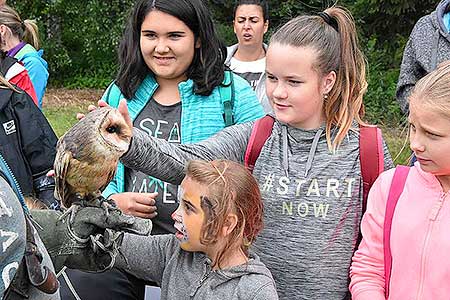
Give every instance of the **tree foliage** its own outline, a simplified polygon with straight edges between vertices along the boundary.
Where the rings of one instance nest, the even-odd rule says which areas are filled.
[[[24,19],[34,19],[38,21],[45,57],[49,64],[52,84],[79,87],[105,87],[114,76],[117,69],[117,47],[130,9],[135,1],[131,0],[111,0],[107,1],[95,0],[11,0],[7,3],[16,8]],[[379,122],[398,118],[400,114],[394,100],[395,86],[404,45],[413,26],[419,18],[435,9],[438,1],[424,0],[420,1],[400,0],[343,0],[336,3],[351,9],[358,27],[360,39],[369,62],[369,91],[365,98],[369,120]],[[314,0],[309,1],[299,0],[270,0],[270,27],[272,31],[287,20],[300,14],[318,12],[334,4],[331,0],[322,1]],[[234,0],[208,0],[219,33],[227,44],[236,42],[232,27]]]

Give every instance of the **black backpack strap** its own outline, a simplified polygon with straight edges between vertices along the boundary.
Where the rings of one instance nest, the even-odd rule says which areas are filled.
[[[7,76],[6,75],[8,71],[14,64],[18,62],[18,60],[12,57],[8,56],[7,56],[3,58],[0,65],[0,71],[3,76]]]

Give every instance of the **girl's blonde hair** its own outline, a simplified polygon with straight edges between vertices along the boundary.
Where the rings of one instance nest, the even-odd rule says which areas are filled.
[[[202,195],[201,200],[201,206],[205,215],[200,242],[205,245],[212,245],[217,243],[220,232],[225,225],[226,217],[232,213],[236,215],[238,219],[236,226],[233,230],[227,237],[226,243],[222,246],[213,262],[213,266],[219,266],[227,251],[239,247],[247,256],[249,247],[255,239],[257,235],[263,227],[263,207],[259,187],[256,181],[250,172],[243,166],[235,162],[224,160],[216,160],[209,162],[196,160],[188,162],[186,176],[198,183],[207,187],[206,195]]]
[[[409,98],[410,104],[419,101],[419,105],[438,111],[450,119],[450,61],[446,61],[438,65],[437,69],[431,72],[417,82]]]
[[[39,49],[40,44],[39,39],[38,27],[35,20],[26,20],[22,21],[18,13],[14,9],[7,5],[2,5],[0,8],[0,24],[9,27],[13,35],[26,42],[32,45],[35,49]]]
[[[321,15],[301,16],[292,19],[279,29],[271,38],[270,43],[277,43],[297,47],[311,47],[317,54],[317,59],[313,65],[321,77],[332,71],[336,71],[336,81],[325,102],[323,107],[326,120],[326,135],[328,144],[331,151],[335,151],[339,146],[351,128],[354,119],[360,124],[365,124],[361,119],[364,114],[363,97],[367,89],[366,72],[366,61],[362,52],[359,47],[356,29],[353,17],[349,11],[342,7],[337,6],[326,9]],[[337,135],[331,141],[331,130],[332,126],[337,126]]]

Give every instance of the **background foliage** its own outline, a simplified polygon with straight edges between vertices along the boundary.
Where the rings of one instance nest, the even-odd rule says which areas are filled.
[[[97,0],[8,0],[9,4],[17,9],[23,19],[36,19],[39,23],[46,59],[49,63],[51,86],[105,88],[115,75],[116,69],[116,51],[129,10],[135,1],[131,0],[111,0],[107,1]],[[365,99],[368,120],[372,122],[389,124],[400,122],[402,116],[394,98],[397,78],[403,49],[413,25],[422,16],[435,9],[438,0],[430,0],[341,0],[337,4],[345,6],[351,10],[357,23],[361,44],[369,62],[369,89]],[[269,0],[270,10],[270,27],[272,31],[285,21],[300,14],[317,12],[335,3],[331,1]],[[233,10],[234,0],[207,0],[208,4],[211,8],[219,33],[227,44],[235,43],[235,39],[232,29]]]

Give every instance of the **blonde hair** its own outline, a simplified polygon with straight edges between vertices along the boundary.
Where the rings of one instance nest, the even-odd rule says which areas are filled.
[[[205,219],[202,228],[202,232],[200,242],[205,245],[212,245],[217,243],[219,234],[225,223],[227,216],[231,213],[236,214],[238,221],[234,229],[227,237],[227,241],[219,251],[212,265],[218,265],[220,269],[220,263],[228,250],[238,247],[247,255],[249,247],[253,242],[263,226],[263,206],[258,184],[250,172],[244,166],[232,161],[224,160],[216,160],[209,162],[196,160],[188,162],[186,176],[198,183],[207,187],[206,195],[202,195],[201,202],[201,206],[205,214]]]
[[[409,98],[410,104],[420,100],[420,106],[425,106],[441,113],[450,119],[450,60],[438,65],[437,69],[431,72],[417,82]]]
[[[18,13],[14,9],[7,5],[2,5],[0,8],[0,24],[7,26],[11,30],[12,34],[27,43],[31,44],[35,49],[39,49],[40,44],[39,40],[39,36],[38,27],[35,20],[26,20],[22,21]]]
[[[0,88],[5,89],[10,89],[16,92],[20,92],[10,83],[9,83],[7,79],[1,74],[0,75]]]
[[[319,15],[301,16],[292,19],[279,29],[271,38],[270,43],[277,43],[297,47],[311,47],[317,52],[317,59],[313,66],[322,77],[332,71],[336,72],[336,82],[324,102],[323,111],[326,118],[326,137],[330,150],[334,151],[338,148],[350,129],[354,119],[360,124],[366,124],[361,120],[364,114],[363,97],[367,89],[366,72],[366,61],[362,52],[359,47],[356,29],[351,13],[343,7],[336,6],[326,9],[323,13],[329,20]],[[336,135],[331,141],[331,130],[334,125],[338,128]]]

